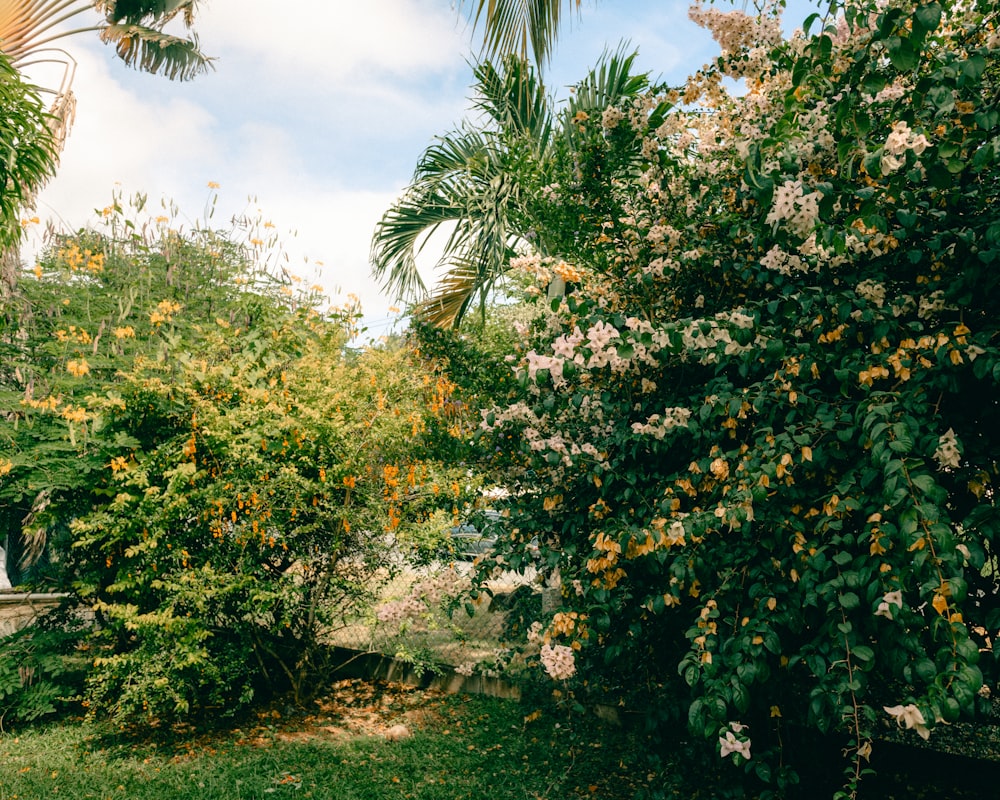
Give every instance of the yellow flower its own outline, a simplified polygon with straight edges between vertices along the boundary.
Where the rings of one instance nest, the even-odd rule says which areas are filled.
[[[212,181],[207,182],[207,187],[211,189],[218,189],[220,188],[220,184],[218,182]]]
[[[78,360],[71,360],[67,362],[67,371],[75,377],[81,377],[89,373],[90,369],[88,364],[85,359],[82,358]]]
[[[117,339],[134,338],[135,336],[135,329],[131,326],[125,326],[123,327],[116,327],[113,331],[114,335]]]
[[[65,419],[71,422],[85,422],[87,418],[87,413],[85,409],[81,407],[76,407],[68,406],[62,411],[61,416]]]

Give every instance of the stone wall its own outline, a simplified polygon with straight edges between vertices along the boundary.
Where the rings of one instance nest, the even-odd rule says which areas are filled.
[[[0,592],[0,638],[9,635],[30,624],[39,616],[46,611],[58,605],[65,595],[49,593],[34,593],[12,592]]]

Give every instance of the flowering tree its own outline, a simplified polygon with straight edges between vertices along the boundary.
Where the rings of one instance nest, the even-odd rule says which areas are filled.
[[[546,669],[568,678],[564,646],[575,656],[575,673],[609,692],[652,694],[664,716],[683,715],[697,736],[762,779],[784,785],[796,753],[782,726],[802,723],[849,736],[851,760],[845,793],[854,795],[878,726],[892,720],[920,734],[974,712],[984,670],[996,672],[981,635],[1000,626],[996,597],[996,383],[1000,380],[997,199],[1000,120],[997,11],[993,3],[848,3],[785,40],[777,6],[757,16],[694,6],[690,16],[713,32],[723,53],[677,89],[610,106],[600,115],[564,115],[574,135],[535,192],[534,218],[556,258],[536,269],[572,269],[576,291],[553,305],[521,360],[517,401],[483,412],[482,441],[512,485],[514,535],[500,558],[521,557],[531,536],[540,536],[547,565],[561,574],[563,607],[545,621]],[[746,93],[727,92],[726,77],[744,81]]]

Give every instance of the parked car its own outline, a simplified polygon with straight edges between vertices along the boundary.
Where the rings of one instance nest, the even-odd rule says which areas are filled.
[[[493,509],[473,513],[464,523],[452,527],[449,531],[449,540],[445,556],[453,559],[470,561],[491,551],[496,544],[501,524],[501,514]]]
[[[473,513],[465,522],[450,529],[447,552],[442,555],[447,558],[471,561],[493,550],[504,526],[504,519],[500,512],[493,510],[486,510]],[[534,536],[528,546],[528,554],[534,562],[539,559],[539,538]]]

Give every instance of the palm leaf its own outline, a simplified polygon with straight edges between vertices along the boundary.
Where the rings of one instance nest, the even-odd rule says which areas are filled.
[[[455,325],[467,312],[477,294],[477,282],[479,272],[475,265],[464,259],[456,259],[450,270],[439,282],[433,294],[417,306],[416,313],[429,324],[442,328]]]
[[[549,143],[553,123],[548,101],[532,67],[513,56],[499,70],[487,62],[476,66],[478,107],[485,114],[484,127],[467,126],[437,139],[421,156],[410,184],[401,198],[383,215],[373,235],[371,254],[372,270],[387,292],[397,297],[422,301],[421,312],[436,324],[455,324],[467,312],[474,298],[484,299],[507,269],[515,244],[523,239],[524,206],[517,178],[519,165],[528,151],[533,158],[541,159]],[[432,297],[426,300],[427,288],[417,269],[416,258],[433,234],[448,228],[448,236],[436,269],[444,273]]]
[[[113,43],[119,57],[129,66],[154,74],[160,74],[172,80],[189,80],[212,67],[212,59],[203,55],[198,48],[197,36],[192,35],[191,40],[170,35],[156,29],[137,24],[111,24],[101,30],[101,39],[107,43]]]
[[[73,33],[62,31],[46,36],[54,27],[82,13],[93,10],[90,4],[76,0],[4,0],[0,5],[0,50],[8,56],[14,66],[20,68],[24,59],[51,41]]]
[[[526,60],[531,55],[537,65],[541,66],[548,61],[562,21],[563,0],[476,0],[472,27],[477,28],[482,23],[484,30],[483,56],[488,59],[518,54]],[[579,10],[582,0],[567,0],[568,4]]]
[[[597,65],[588,72],[584,79],[577,83],[564,112],[565,118],[572,119],[580,110],[589,114],[602,111],[609,106],[614,106],[624,99],[636,97],[650,87],[649,73],[632,74],[632,69],[638,54],[636,50],[626,54],[624,44],[618,51],[612,54],[605,50]]]
[[[492,62],[484,61],[475,65],[474,74],[477,80],[477,95],[474,106],[494,121],[502,135],[524,137],[535,144],[538,151],[544,150],[547,145],[552,126],[551,102],[533,68],[524,60],[515,56],[510,56],[505,59],[502,70],[498,70]]]
[[[113,24],[124,22],[130,24],[142,24],[154,19],[167,22],[183,12],[185,19],[185,23],[190,26],[197,0],[113,0],[98,0],[94,4],[96,8],[106,14],[109,22]]]

